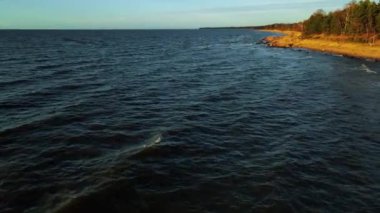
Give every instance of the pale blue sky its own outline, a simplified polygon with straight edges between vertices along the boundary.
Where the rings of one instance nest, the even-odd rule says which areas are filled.
[[[194,28],[210,26],[214,27],[219,26],[234,26],[261,25],[280,22],[295,22],[305,19],[314,11],[321,8],[328,11],[342,7],[351,0],[227,0],[0,0],[0,29],[53,29],[77,29],[81,28],[88,29],[157,29]]]

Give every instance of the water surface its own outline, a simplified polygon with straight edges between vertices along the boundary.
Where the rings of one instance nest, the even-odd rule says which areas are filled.
[[[268,33],[245,30],[186,30],[182,31],[0,31],[0,212],[49,212],[76,197],[90,196],[111,212],[133,212],[129,204],[133,199],[146,212],[379,212],[380,205],[380,63],[328,55],[302,50],[272,49],[256,43]],[[91,208],[85,199],[74,199],[82,208]]]

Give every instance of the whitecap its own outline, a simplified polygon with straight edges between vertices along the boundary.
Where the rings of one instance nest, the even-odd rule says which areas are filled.
[[[113,154],[114,158],[130,157],[143,152],[152,148],[158,144],[161,143],[162,139],[162,134],[160,133],[158,133],[149,138],[148,139],[134,145],[128,146],[124,147],[126,148],[121,149],[114,153]]]
[[[160,143],[162,140],[162,134],[160,133],[158,134],[157,134],[153,136],[147,140],[143,147],[146,148],[151,147],[155,145]]]
[[[367,65],[363,64],[362,63],[361,69],[362,67],[362,70],[366,71],[368,73],[372,74],[376,74],[378,73],[370,69]]]

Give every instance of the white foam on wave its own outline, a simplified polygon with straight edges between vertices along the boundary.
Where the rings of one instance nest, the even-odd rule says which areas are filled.
[[[162,140],[162,134],[160,133],[158,134],[157,134],[153,136],[149,139],[147,140],[146,145],[145,143],[143,147],[146,148],[151,147],[155,145],[160,143]]]
[[[150,149],[157,145],[157,144],[161,143],[162,139],[162,134],[160,133],[158,133],[149,138],[148,139],[134,145],[128,146],[124,147],[126,148],[121,149],[114,153],[113,154],[113,158],[123,158],[133,156],[140,153]]]
[[[362,67],[362,70],[366,71],[368,73],[372,74],[376,74],[378,73],[370,69],[367,65],[363,64],[362,63],[361,69]]]

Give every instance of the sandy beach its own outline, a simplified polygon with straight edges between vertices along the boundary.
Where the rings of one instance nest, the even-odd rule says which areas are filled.
[[[328,36],[321,35],[317,37],[307,38],[302,38],[302,32],[289,31],[269,30],[264,30],[271,32],[280,33],[283,35],[277,36],[267,36],[264,40],[269,46],[273,47],[286,48],[303,48],[312,50],[317,51],[324,52],[346,56],[350,57],[361,58],[376,60],[380,60],[380,45],[371,45],[364,43],[345,41],[335,40]]]

